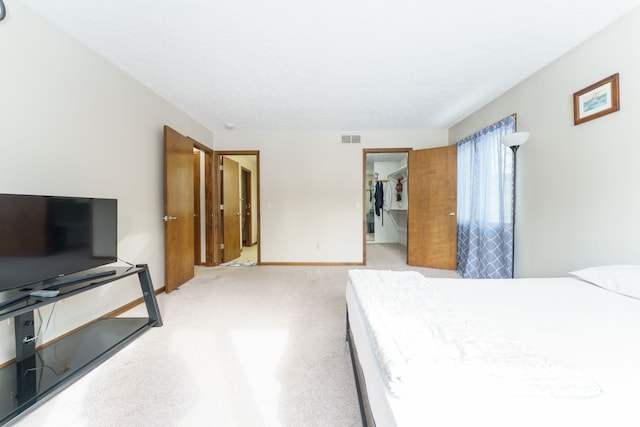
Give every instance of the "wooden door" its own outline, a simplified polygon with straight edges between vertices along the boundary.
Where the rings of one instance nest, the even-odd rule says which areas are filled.
[[[457,146],[448,146],[436,148],[410,151],[408,162],[408,255],[407,263],[411,265],[451,270],[456,270],[457,238],[456,207],[457,189]]]
[[[186,137],[165,125],[164,130],[164,151],[165,164],[164,175],[165,181],[164,185],[165,199],[164,213],[165,227],[165,292],[171,292],[194,276],[194,226],[193,217],[194,213],[193,160],[193,145]]]
[[[222,191],[223,209],[223,237],[224,241],[223,262],[228,262],[239,257],[241,253],[241,216],[240,191],[240,170],[239,163],[226,157],[222,157],[222,183],[223,187]]]

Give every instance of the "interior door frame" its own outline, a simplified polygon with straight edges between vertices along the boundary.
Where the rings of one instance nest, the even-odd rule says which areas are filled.
[[[367,234],[366,211],[365,207],[366,205],[366,182],[367,158],[367,154],[380,153],[405,153],[409,156],[409,152],[413,150],[413,148],[370,148],[368,149],[363,149],[362,168],[362,202],[361,206],[363,207],[362,212],[362,243],[363,247],[362,252],[362,261],[363,265],[366,265],[366,251],[367,243],[366,238]],[[407,261],[408,252],[405,256],[405,262]]]
[[[257,264],[261,265],[260,204],[260,150],[221,150],[213,152],[213,170],[217,175],[220,170],[222,156],[236,156],[251,155],[256,157],[256,186],[255,190],[256,198],[256,204],[253,209],[256,219],[257,228],[256,232],[257,238]],[[222,252],[221,245],[223,242],[222,216],[221,211],[218,207],[212,215],[214,219],[213,232],[213,265],[220,265],[222,262]],[[213,188],[213,194],[212,201],[219,205],[221,191],[220,180],[216,179],[216,184]]]
[[[205,198],[204,202],[205,204],[205,266],[211,267],[215,265],[214,250],[215,241],[214,228],[214,193],[213,176],[214,151],[210,148],[189,137],[187,137],[192,143],[194,148],[204,153],[204,175],[205,188],[204,192]],[[200,264],[201,260],[197,259],[195,264]]]
[[[193,181],[194,195],[194,261],[195,265],[202,265],[202,254],[201,247],[202,241],[201,236],[202,232],[201,221],[202,219],[200,214],[202,202],[200,197],[201,181],[201,175],[200,171],[201,161],[200,162],[201,152],[193,150],[193,161],[194,177]]]

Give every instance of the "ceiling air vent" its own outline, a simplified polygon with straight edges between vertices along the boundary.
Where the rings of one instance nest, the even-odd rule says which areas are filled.
[[[351,136],[349,135],[342,135],[341,139],[342,143],[350,143],[351,141]]]
[[[351,138],[351,142],[354,143],[360,143],[361,141],[361,136],[359,135],[352,135]]]

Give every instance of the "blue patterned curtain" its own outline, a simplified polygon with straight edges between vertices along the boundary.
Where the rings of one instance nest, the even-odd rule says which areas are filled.
[[[513,252],[513,151],[501,144],[501,136],[515,131],[515,118],[510,116],[458,142],[457,167],[458,172],[457,221],[458,232],[457,249],[457,270],[464,278],[512,278]]]

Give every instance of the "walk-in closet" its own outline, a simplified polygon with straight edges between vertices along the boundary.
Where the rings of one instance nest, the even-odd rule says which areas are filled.
[[[404,152],[391,152],[387,153],[366,153],[366,162],[365,192],[366,216],[366,243],[397,243],[407,247],[407,208],[408,204],[407,195],[407,181],[408,175],[407,168],[408,154]]]

